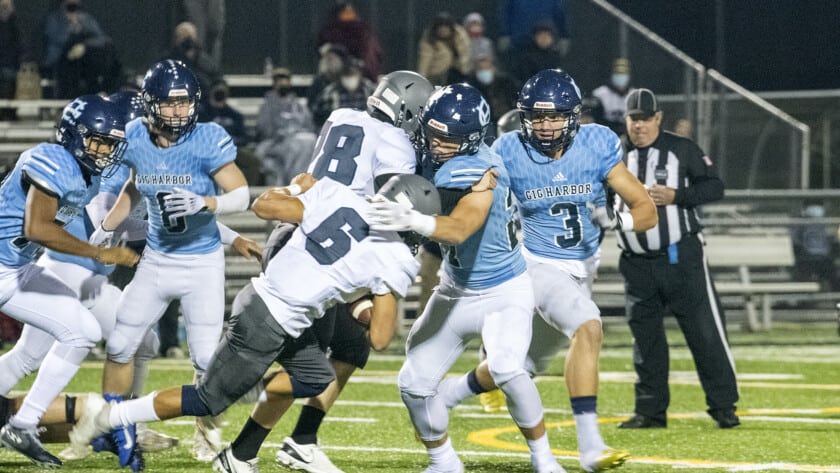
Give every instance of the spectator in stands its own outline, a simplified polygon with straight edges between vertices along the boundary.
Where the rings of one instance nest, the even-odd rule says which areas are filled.
[[[678,118],[673,127],[673,132],[677,135],[688,138],[692,138],[692,130],[693,126],[691,120],[684,118]]]
[[[341,44],[346,47],[348,54],[364,61],[364,76],[372,81],[377,81],[382,71],[382,62],[383,52],[380,40],[372,28],[362,21],[352,3],[340,0],[330,11],[327,21],[318,34],[317,43],[318,47],[328,43],[335,44]]]
[[[667,308],[675,315],[693,357],[711,416],[720,428],[731,428],[740,424],[735,405],[739,398],[733,357],[728,344],[724,313],[715,289],[705,255],[697,206],[723,198],[724,187],[713,161],[693,142],[661,129],[662,115],[653,92],[648,89],[635,89],[627,98],[626,124],[629,147],[625,156],[626,167],[645,185],[658,211],[658,225],[642,234],[629,230],[625,203],[618,201],[614,216],[607,212],[595,216],[603,228],[617,230],[618,242],[623,251],[618,266],[625,280],[626,315],[634,340],[634,365],[637,375],[634,416],[618,425],[620,429],[666,428],[670,396],[668,383],[669,357],[663,322]]]
[[[497,50],[500,54],[505,53],[511,53],[516,54],[527,49],[530,45],[534,29],[538,24],[547,22],[552,25],[557,40],[552,45],[562,58],[567,53],[570,44],[568,22],[568,0],[500,0],[497,5],[498,32]],[[560,63],[549,66],[558,67]]]
[[[200,108],[208,107],[209,103],[209,91],[213,83],[223,78],[207,53],[203,49],[199,41],[197,28],[192,22],[181,22],[175,28],[173,34],[173,48],[161,59],[174,59],[182,61],[196,76],[202,91]]]
[[[291,182],[292,178],[301,172],[305,172],[311,158],[316,138],[311,113],[294,92],[292,88],[290,71],[285,68],[278,68],[273,71],[273,88],[265,94],[264,100],[259,109],[256,127],[258,142],[256,153],[260,160],[266,185],[285,185]]]
[[[444,85],[465,80],[470,72],[470,39],[465,29],[455,22],[454,18],[447,12],[439,12],[431,24],[423,33],[419,42],[417,72],[424,76],[434,85]]]
[[[592,92],[592,96],[600,101],[602,113],[602,117],[597,123],[608,127],[621,137],[625,132],[624,116],[626,109],[625,102],[628,95],[633,90],[630,85],[631,75],[629,59],[624,58],[616,58],[613,62],[609,82],[598,87]]]
[[[794,255],[793,278],[799,281],[818,281],[825,285],[827,289],[833,292],[840,292],[840,278],[834,261],[838,252],[837,242],[832,241],[827,232],[824,224],[825,208],[819,202],[807,201],[800,215],[808,222],[793,225],[790,230]]]
[[[492,123],[498,123],[499,119],[508,111],[514,108],[520,85],[513,79],[497,69],[494,57],[487,55],[483,55],[478,58],[475,71],[469,79],[469,83],[477,88],[485,98],[490,106]],[[487,132],[487,138],[492,141],[495,137],[496,128],[491,126]]]
[[[483,16],[477,12],[472,12],[464,17],[463,25],[470,39],[470,59],[469,64],[470,70],[475,71],[477,62],[480,57],[488,56],[495,59],[495,54],[493,42],[484,35],[485,27],[485,21]]]
[[[230,94],[229,86],[224,79],[219,79],[212,84],[208,92],[208,106],[199,112],[199,122],[214,122],[220,125],[231,135],[237,147],[246,146],[249,140],[245,128],[243,115],[228,104],[227,100]]]
[[[13,0],[0,0],[0,44],[4,45],[0,49],[0,99],[15,99],[17,73],[22,63],[28,60],[28,52],[18,24]],[[17,110],[9,108],[0,108],[0,120],[15,120]]]
[[[45,49],[41,66],[43,74],[56,79],[56,98],[71,98],[85,94],[116,91],[122,79],[122,68],[111,40],[104,32],[94,17],[83,10],[81,0],[62,0],[60,7],[47,15],[44,25],[44,39]]]
[[[530,44],[522,49],[511,50],[510,62],[511,66],[509,70],[518,81],[523,82],[538,72],[545,69],[555,69],[561,67],[563,56],[556,50],[557,31],[553,23],[549,21],[544,21],[539,23],[533,28]]]
[[[332,111],[341,108],[350,108],[364,110],[367,105],[367,99],[375,89],[376,85],[363,75],[363,61],[350,56],[345,62],[342,72],[338,81],[330,84],[323,90],[316,100],[312,108],[313,115],[316,127],[320,129]]]
[[[222,59],[222,41],[224,33],[226,14],[224,0],[182,0],[182,6],[187,20],[196,26],[197,34],[197,42],[203,46],[208,56],[216,69],[221,69]]]
[[[334,43],[325,43],[319,49],[319,60],[316,73],[310,86],[307,91],[307,102],[311,110],[322,92],[329,84],[338,81],[348,56],[347,48],[342,45]]]

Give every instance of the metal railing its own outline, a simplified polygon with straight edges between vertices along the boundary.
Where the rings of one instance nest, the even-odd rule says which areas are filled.
[[[811,132],[807,125],[713,69],[707,69],[675,46],[604,0],[589,0],[591,4],[609,15],[600,15],[607,29],[614,29],[619,56],[631,58],[635,86],[652,88],[657,95],[664,113],[663,127],[672,128],[677,119],[688,119],[693,128],[692,135],[700,147],[714,158],[728,187],[737,189],[764,188],[770,189],[791,188],[807,189],[810,185],[811,151]],[[590,13],[589,19],[596,17]]]

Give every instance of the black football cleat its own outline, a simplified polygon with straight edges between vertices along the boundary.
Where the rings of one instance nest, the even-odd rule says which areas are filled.
[[[667,421],[663,418],[651,417],[639,414],[637,414],[629,419],[619,424],[617,428],[626,429],[638,429],[661,428],[667,428]]]
[[[44,468],[60,468],[62,464],[61,460],[54,456],[44,449],[39,439],[35,429],[20,429],[7,424],[0,429],[0,444],[9,449],[14,450],[29,458],[34,463]]]
[[[724,429],[729,429],[740,425],[740,418],[735,414],[735,410],[734,408],[728,409],[709,411],[710,416],[716,421],[719,428]]]

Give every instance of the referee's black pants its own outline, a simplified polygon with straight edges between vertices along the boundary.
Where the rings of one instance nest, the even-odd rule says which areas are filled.
[[[670,400],[668,383],[669,367],[669,350],[662,321],[668,308],[674,313],[694,359],[700,381],[705,392],[710,414],[734,408],[739,396],[735,377],[734,360],[728,345],[725,327],[725,318],[705,259],[702,241],[695,235],[686,235],[676,246],[676,255],[665,252],[653,255],[634,255],[624,252],[620,258],[619,269],[625,279],[626,315],[634,340],[634,365],[638,378],[635,388],[635,413],[664,420]]]

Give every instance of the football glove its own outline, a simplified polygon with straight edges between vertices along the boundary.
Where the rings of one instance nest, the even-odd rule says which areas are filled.
[[[425,215],[399,203],[388,200],[378,195],[371,199],[371,206],[366,219],[369,223],[372,229],[382,231],[413,231],[424,236],[430,236],[434,231],[436,222],[434,217]]]
[[[190,191],[175,187],[177,188],[173,188],[174,192],[164,197],[164,211],[170,214],[169,217],[174,218],[183,217],[193,215],[206,208],[205,198]]]

